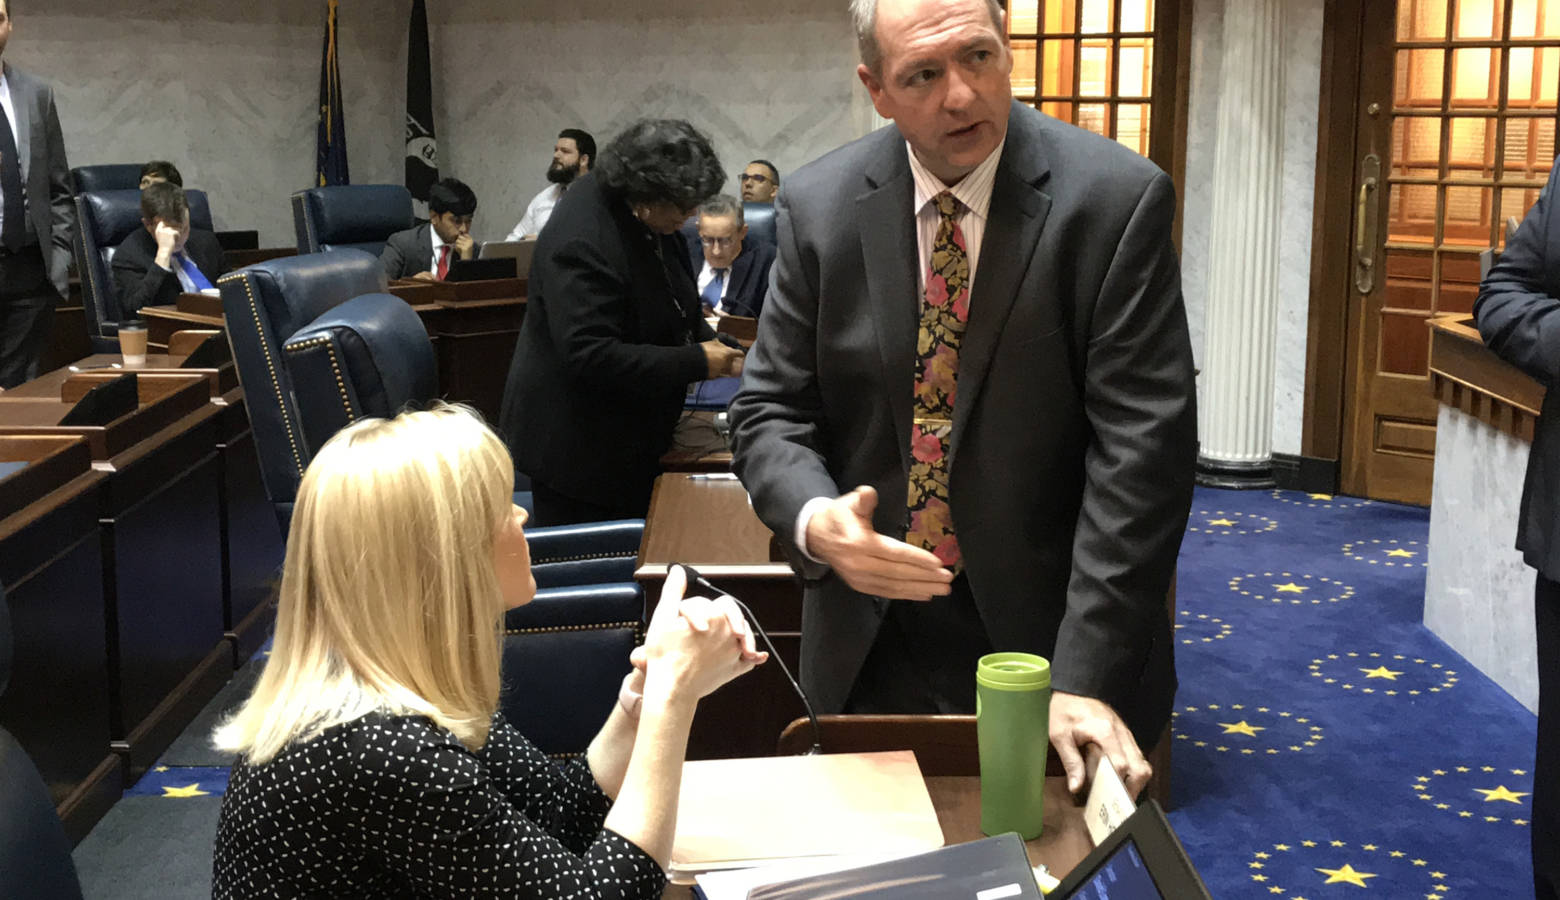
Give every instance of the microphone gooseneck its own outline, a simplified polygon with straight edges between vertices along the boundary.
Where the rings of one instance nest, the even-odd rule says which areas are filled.
[[[811,702],[778,653],[771,640],[750,609],[744,602],[713,584],[693,567],[682,563],[674,563],[685,572],[689,584],[697,586],[718,596],[731,597],[765,645],[773,661],[779,668],[802,703],[809,720],[812,741],[812,745],[805,755],[821,754],[821,730]]]

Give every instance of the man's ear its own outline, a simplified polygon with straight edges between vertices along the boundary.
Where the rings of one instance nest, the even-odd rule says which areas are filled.
[[[857,75],[867,90],[875,108],[879,115],[885,118],[892,118],[885,114],[880,101],[884,91],[882,81],[864,64],[858,64]]]
[[[590,154],[581,153],[579,159],[579,163],[576,165],[584,172],[588,172],[591,168],[593,164],[593,159]]]

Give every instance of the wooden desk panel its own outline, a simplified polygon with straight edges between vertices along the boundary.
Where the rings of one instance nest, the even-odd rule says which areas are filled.
[[[0,433],[82,434],[91,442],[96,468],[109,475],[96,492],[102,603],[95,622],[107,624],[106,656],[109,676],[107,731],[113,748],[127,755],[133,772],[150,765],[232,673],[233,655],[223,633],[218,470],[216,450],[220,408],[209,403],[210,379],[203,373],[163,377],[184,382],[182,387],[142,385],[142,407],[103,428],[52,426],[71,404],[27,395],[39,389],[0,395]],[[105,625],[77,621],[75,627],[102,630]]]
[[[780,656],[795,675],[799,661],[801,584],[787,563],[772,560],[772,534],[754,515],[741,484],[734,480],[712,480],[681,473],[668,473],[656,481],[635,574],[653,611],[670,562],[691,564],[722,590],[744,601],[770,636]],[[770,755],[779,731],[804,709],[779,669],[771,662],[731,683],[701,701],[689,745],[689,759]]]
[[[123,760],[110,750],[110,685],[105,640],[104,573],[98,519],[106,472],[89,470],[68,479],[36,501],[0,516],[0,573],[14,636],[14,662],[9,686],[0,697],[0,723],[13,734],[41,772],[71,839],[78,842],[119,797],[126,781]],[[0,460],[21,461],[13,440],[0,437]],[[64,438],[84,452],[86,443],[79,438]]]

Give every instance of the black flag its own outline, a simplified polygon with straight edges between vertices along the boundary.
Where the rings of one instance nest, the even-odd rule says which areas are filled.
[[[427,18],[424,0],[414,0],[409,25],[406,104],[405,184],[414,198],[424,201],[428,199],[430,187],[438,180],[437,148],[433,117]]]
[[[319,118],[317,130],[317,184],[321,186],[349,184],[349,179],[339,63],[337,48],[337,0],[328,0],[319,97]]]

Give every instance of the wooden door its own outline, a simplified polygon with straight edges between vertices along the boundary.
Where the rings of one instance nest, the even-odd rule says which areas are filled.
[[[1346,493],[1410,503],[1429,504],[1438,407],[1428,385],[1429,317],[1471,312],[1480,279],[1479,254],[1504,243],[1503,221],[1523,216],[1547,178],[1555,153],[1555,100],[1560,73],[1560,2],[1553,0],[1400,0],[1365,4],[1354,193],[1358,199],[1352,234],[1351,295],[1342,488]]]

